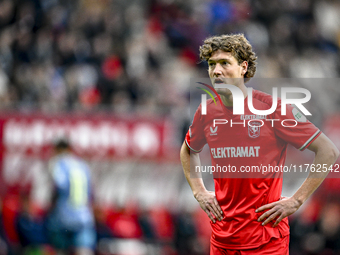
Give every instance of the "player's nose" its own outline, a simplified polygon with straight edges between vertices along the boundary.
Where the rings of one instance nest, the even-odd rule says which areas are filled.
[[[220,64],[218,62],[216,65],[213,73],[215,77],[218,77],[222,75],[222,68]]]

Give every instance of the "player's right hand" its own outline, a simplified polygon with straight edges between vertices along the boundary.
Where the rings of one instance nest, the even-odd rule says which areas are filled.
[[[199,203],[201,207],[207,214],[211,221],[215,224],[216,220],[222,221],[223,217],[223,213],[218,203],[214,192],[205,190],[207,191],[198,192],[195,196],[196,199]]]

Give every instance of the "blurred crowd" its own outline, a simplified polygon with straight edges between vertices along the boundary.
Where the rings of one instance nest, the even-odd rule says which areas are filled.
[[[243,32],[251,43],[259,57],[256,77],[307,77],[330,78],[339,76],[340,70],[339,48],[340,42],[340,5],[339,1],[325,0],[282,1],[254,0],[229,1],[215,0],[206,1],[200,0],[181,1],[171,0],[138,0],[133,1],[111,0],[79,0],[75,1],[57,0],[1,0],[0,5],[0,107],[27,111],[33,109],[45,111],[106,109],[119,112],[140,111],[168,113],[186,104],[188,96],[189,79],[193,77],[206,77],[206,66],[198,60],[198,47],[208,35],[237,32]]]
[[[190,77],[207,77],[207,65],[198,59],[198,47],[208,35],[242,32],[248,38],[259,58],[256,78],[338,78],[340,73],[340,2],[335,0],[287,0],[283,1],[259,0],[191,0],[185,1],[169,0],[0,0],[0,111],[12,110],[25,112],[40,111],[47,113],[65,111],[80,111],[90,112],[105,111],[118,114],[163,114],[173,117],[180,130],[186,131],[190,121],[188,109]],[[173,212],[166,208],[158,208],[154,213],[130,206],[122,208],[95,208],[98,239],[98,254],[119,254],[115,246],[144,247],[144,254],[206,254],[210,231],[202,228],[202,219],[207,220],[199,209],[194,212]],[[312,254],[340,254],[340,211],[339,200],[320,205],[313,200],[303,212],[292,219],[291,254],[307,255]],[[48,247],[34,249],[45,243],[44,236],[31,233],[43,233],[43,214],[27,205],[27,197],[18,195],[2,198],[5,205],[2,211],[6,218],[5,226],[0,227],[0,254],[40,254],[45,249],[48,255],[52,252]],[[326,111],[330,104],[335,112],[340,110],[340,86],[332,81],[326,88],[332,96],[317,105]],[[320,94],[325,88],[317,85],[312,88],[314,94]],[[126,239],[136,243],[114,243]],[[161,218],[163,223],[155,223]]]

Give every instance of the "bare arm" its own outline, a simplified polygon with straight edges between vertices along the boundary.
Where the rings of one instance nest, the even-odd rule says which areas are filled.
[[[271,221],[277,219],[273,226],[274,227],[284,218],[294,213],[311,195],[319,186],[328,175],[329,171],[320,173],[315,171],[314,172],[310,172],[307,178],[293,196],[285,199],[262,206],[255,211],[259,212],[265,210],[270,209],[259,217],[258,221],[264,221],[261,225],[265,225]],[[307,148],[315,153],[315,157],[313,163],[315,165],[319,164],[326,165],[328,170],[334,163],[339,156],[339,151],[328,137],[322,134]]]
[[[195,177],[190,177],[190,171],[195,172],[195,166],[200,166],[200,159],[198,153],[191,153],[190,150],[184,142],[181,148],[180,155],[181,161],[183,168],[184,174],[192,190],[194,196],[199,203],[201,207],[207,214],[211,220],[215,223],[215,219],[222,220],[222,211],[216,199],[214,192],[206,190],[205,186],[201,177],[201,173],[195,173]]]

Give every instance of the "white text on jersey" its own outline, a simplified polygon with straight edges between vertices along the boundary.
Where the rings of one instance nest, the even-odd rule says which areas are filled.
[[[241,147],[223,147],[211,148],[211,154],[213,158],[223,158],[242,157],[259,157],[259,154],[260,146],[249,146],[243,147],[239,146]]]

